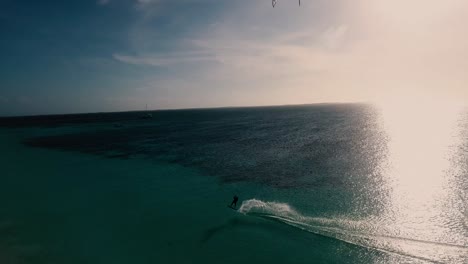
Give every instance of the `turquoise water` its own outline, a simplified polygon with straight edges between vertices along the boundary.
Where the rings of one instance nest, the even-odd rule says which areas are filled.
[[[52,117],[2,119],[0,134],[2,173],[0,177],[0,263],[466,263],[468,259],[468,225],[466,204],[468,185],[468,125],[466,112],[460,111],[438,117],[424,112],[418,122],[412,114],[396,120],[385,110],[365,105],[314,105],[310,106],[166,111],[153,112],[153,119],[142,120],[139,113],[121,113]],[[237,211],[226,208],[235,193],[240,197]]]

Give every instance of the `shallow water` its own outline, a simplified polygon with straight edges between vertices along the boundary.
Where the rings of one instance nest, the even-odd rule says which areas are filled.
[[[0,179],[0,262],[7,263],[254,263],[463,263],[468,261],[468,225],[466,204],[468,187],[468,114],[460,110],[436,115],[428,110],[400,114],[395,110],[357,104],[163,111],[153,112],[153,119],[142,120],[139,113],[123,113],[7,119],[0,119],[0,137],[2,168]],[[225,207],[235,193],[242,199],[237,212]]]

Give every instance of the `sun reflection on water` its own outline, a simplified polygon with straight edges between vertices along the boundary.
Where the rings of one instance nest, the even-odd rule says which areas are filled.
[[[410,252],[414,255],[442,262],[458,263],[468,260],[468,240],[466,227],[464,223],[467,217],[464,207],[464,197],[466,197],[466,171],[462,167],[467,165],[462,162],[467,154],[459,151],[467,137],[466,131],[462,131],[463,118],[463,108],[459,106],[434,104],[418,102],[412,103],[399,103],[392,104],[383,104],[379,106],[380,120],[381,125],[386,134],[387,152],[383,167],[383,187],[388,193],[386,208],[381,216],[381,223],[392,236],[428,242],[425,246],[414,248],[414,244],[398,242],[390,246],[405,252]]]

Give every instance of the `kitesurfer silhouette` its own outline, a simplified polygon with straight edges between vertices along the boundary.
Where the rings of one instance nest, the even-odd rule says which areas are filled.
[[[239,198],[238,197],[237,195],[234,195],[233,200],[230,206],[233,207],[233,204],[235,208],[237,206],[237,202]]]

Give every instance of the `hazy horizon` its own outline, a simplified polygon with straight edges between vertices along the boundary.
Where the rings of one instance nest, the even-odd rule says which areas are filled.
[[[468,22],[468,3],[462,0],[434,1],[383,1],[359,0],[352,3],[347,1],[305,0],[298,6],[297,1],[278,0],[274,9],[270,1],[158,0],[95,0],[75,2],[29,1],[20,2],[8,0],[0,2],[0,57],[0,116],[131,111],[149,109],[177,109],[308,104],[332,102],[373,102],[386,105],[405,102],[423,101],[426,107],[441,102],[444,106],[464,104],[468,98],[468,49],[468,30],[465,26]]]
[[[28,117],[43,116],[66,115],[84,115],[88,114],[117,113],[130,113],[132,112],[139,113],[147,111],[153,112],[158,111],[168,111],[199,110],[224,109],[251,108],[258,108],[281,107],[294,107],[309,106],[332,105],[375,105],[371,102],[319,102],[321,103],[288,104],[266,105],[231,105],[223,106],[201,107],[173,108],[145,109],[135,109],[116,111],[108,111],[86,112],[78,112],[56,113],[33,114],[25,115],[8,115],[0,116],[0,118]]]

